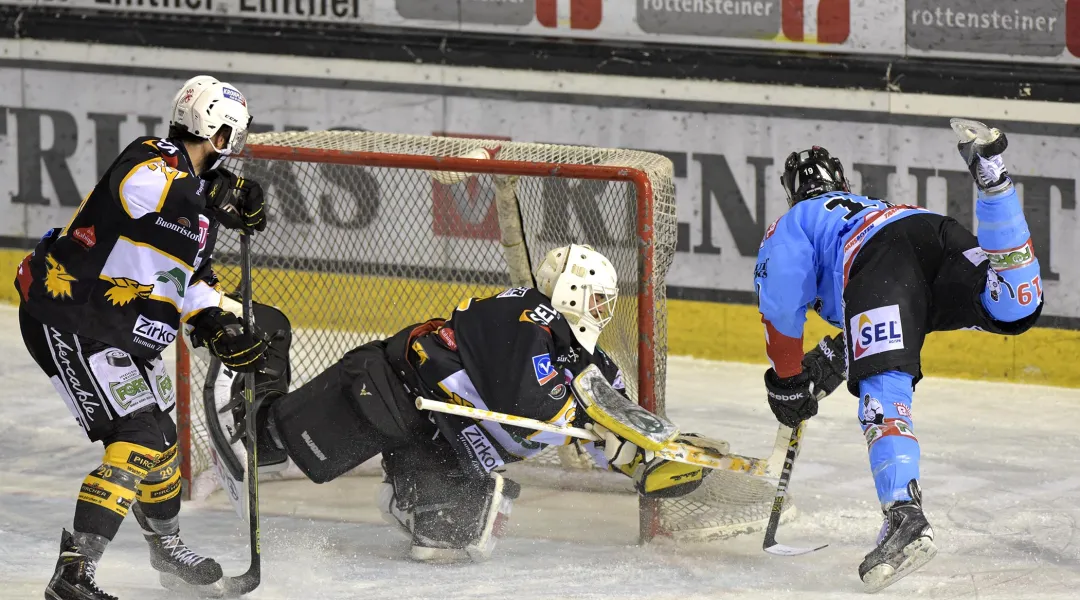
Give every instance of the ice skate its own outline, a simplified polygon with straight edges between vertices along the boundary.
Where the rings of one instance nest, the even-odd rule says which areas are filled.
[[[885,517],[876,548],[867,555],[859,568],[859,574],[864,584],[865,591],[871,593],[876,592],[890,585],[929,562],[938,552],[933,540],[933,531],[923,513],[921,505],[921,491],[915,479],[908,484],[908,490],[913,500],[893,503],[885,512]]]
[[[991,193],[1005,188],[1010,181],[1001,156],[1009,144],[1005,134],[996,128],[991,128],[981,122],[965,119],[953,118],[949,122],[958,139],[958,149],[962,157],[968,165],[969,169],[979,188],[986,192]]]
[[[521,493],[519,484],[492,472],[482,485],[466,491],[460,496],[435,508],[416,511],[415,502],[406,499],[413,496],[415,491],[406,484],[405,502],[398,494],[390,481],[385,482],[377,491],[376,500],[385,521],[400,528],[412,541],[409,556],[416,561],[432,563],[451,563],[469,560],[481,562],[489,558],[498,540],[505,532],[513,501]]]
[[[118,600],[118,598],[105,592],[98,587],[95,580],[96,563],[76,547],[73,537],[67,530],[63,530],[60,553],[53,576],[48,584],[44,594],[45,600]]]
[[[225,584],[221,567],[215,560],[199,555],[188,548],[179,535],[178,528],[171,534],[160,534],[155,531],[136,503],[132,511],[135,515],[150,549],[150,562],[152,567],[159,572],[161,585],[167,589],[191,593],[205,597],[219,597],[225,594]]]

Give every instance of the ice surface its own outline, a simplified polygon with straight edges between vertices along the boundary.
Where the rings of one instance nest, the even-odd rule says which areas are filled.
[[[405,561],[407,541],[379,519],[372,502],[373,478],[345,478],[319,487],[306,481],[270,483],[264,487],[262,540],[264,583],[250,598],[313,600],[349,599],[612,598],[746,598],[864,598],[855,570],[877,533],[880,519],[853,398],[840,391],[822,405],[821,413],[810,423],[791,487],[801,515],[780,530],[778,540],[793,545],[828,543],[830,548],[795,559],[762,553],[760,535],[690,547],[634,546],[636,519],[632,497],[526,489],[515,508],[512,533],[487,564],[436,568]],[[886,598],[1074,598],[1080,596],[1080,549],[1076,523],[1080,513],[1080,439],[1074,423],[1080,414],[1080,390],[926,379],[915,392],[914,417],[924,456],[923,483],[926,507],[942,552],[925,568],[875,596]],[[100,461],[100,446],[91,445],[22,346],[15,309],[0,307],[0,414],[0,598],[40,598],[55,561],[61,528],[69,526],[79,482]],[[735,452],[766,455],[776,430],[763,396],[761,367],[672,359],[669,378],[670,417],[683,428],[729,439]],[[182,535],[194,549],[216,556],[230,574],[247,569],[246,530],[219,494],[198,506],[186,505],[182,514]],[[129,518],[108,550],[98,573],[101,586],[124,599],[164,599],[136,524]]]

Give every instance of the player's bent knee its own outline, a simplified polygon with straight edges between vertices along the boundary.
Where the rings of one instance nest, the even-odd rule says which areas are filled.
[[[988,269],[986,286],[980,295],[981,304],[992,321],[992,325],[1004,329],[998,333],[1018,334],[1030,328],[1038,318],[1032,316],[1041,311],[1043,294],[1039,262],[1032,258],[1032,262],[1019,268],[1000,271]]]
[[[137,498],[140,503],[147,504],[156,504],[165,502],[179,495],[181,490],[180,453],[177,445],[173,445],[162,454],[155,465],[140,482],[137,489]]]
[[[136,497],[139,484],[160,460],[162,453],[139,445],[126,442],[115,442],[108,445],[101,465],[89,474],[82,484],[78,500],[106,509],[122,517],[126,515]]]

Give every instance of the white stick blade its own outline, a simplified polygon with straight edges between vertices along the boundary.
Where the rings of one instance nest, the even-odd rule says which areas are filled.
[[[781,544],[776,544],[763,549],[768,553],[780,556],[795,556],[807,554],[826,548],[828,544],[823,545],[813,548],[801,548],[789,546]]]

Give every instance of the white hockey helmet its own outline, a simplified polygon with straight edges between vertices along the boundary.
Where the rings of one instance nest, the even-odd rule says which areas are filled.
[[[225,126],[230,127],[230,135],[223,148],[213,148],[222,157],[239,154],[243,149],[251,119],[245,97],[231,84],[204,77],[196,77],[192,81],[200,80],[197,85],[185,87],[180,94],[174,107],[172,124],[195,136],[209,140]],[[187,98],[188,90],[193,89],[192,96]]]
[[[590,353],[594,352],[599,335],[613,317],[618,296],[617,273],[608,259],[587,245],[570,245],[551,250],[535,273],[537,289],[551,299],[553,308],[562,313],[570,325],[575,337],[582,347]]]
[[[171,106],[171,110],[169,126],[181,125],[195,98],[201,91],[203,87],[211,83],[220,83],[217,79],[211,76],[205,75],[200,75],[192,78],[184,83],[174,97]]]

